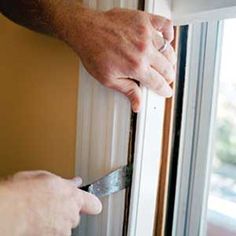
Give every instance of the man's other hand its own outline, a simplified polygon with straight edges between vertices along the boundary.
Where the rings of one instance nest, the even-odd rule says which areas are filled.
[[[101,212],[102,207],[100,201],[94,196],[78,189],[81,184],[81,179],[77,177],[71,180],[64,179],[60,177],[45,171],[31,171],[27,172],[19,172],[8,180],[0,183],[0,234],[6,236],[24,235],[25,236],[49,236],[54,235],[67,236],[71,235],[71,230],[79,224],[80,218],[80,213],[91,214],[97,214]]]

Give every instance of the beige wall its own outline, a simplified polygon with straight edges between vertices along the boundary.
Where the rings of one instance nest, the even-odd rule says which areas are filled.
[[[76,117],[76,106],[78,79],[78,60],[75,54],[64,44],[54,39],[38,34],[32,32],[12,23],[0,15],[0,177],[20,170],[37,169],[45,169],[67,177],[73,176],[74,169],[75,137]]]

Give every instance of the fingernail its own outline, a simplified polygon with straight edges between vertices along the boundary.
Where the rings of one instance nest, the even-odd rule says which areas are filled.
[[[132,107],[133,112],[138,113],[140,110],[140,104],[137,102],[135,102]]]
[[[83,182],[81,177],[75,177],[72,179],[76,185],[77,187],[78,185],[78,187],[82,185],[82,181]]]

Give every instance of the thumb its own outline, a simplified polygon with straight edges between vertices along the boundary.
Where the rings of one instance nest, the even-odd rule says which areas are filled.
[[[81,186],[83,181],[81,177],[75,176],[77,177],[72,178],[74,179],[69,180],[74,186],[78,188],[79,187]]]
[[[139,112],[141,109],[142,97],[142,93],[140,88],[136,82],[130,79],[127,79],[123,78],[121,79],[117,79],[113,88],[114,89],[120,92],[126,96],[130,101],[132,108],[133,112]]]
[[[81,208],[81,212],[85,214],[95,215],[99,214],[102,210],[102,204],[100,200],[94,195],[81,190],[77,190],[80,191],[80,198],[83,199],[82,202]]]

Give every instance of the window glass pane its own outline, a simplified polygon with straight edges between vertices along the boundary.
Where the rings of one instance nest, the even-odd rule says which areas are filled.
[[[211,177],[209,198],[208,199],[207,226],[207,236],[236,236],[236,20],[234,19],[224,21],[224,29],[222,47],[222,55],[220,69],[220,80],[218,104],[217,113],[214,148],[213,167]]]

